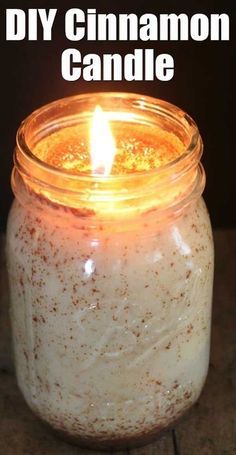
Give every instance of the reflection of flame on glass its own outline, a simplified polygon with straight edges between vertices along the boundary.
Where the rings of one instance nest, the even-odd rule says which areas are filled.
[[[94,112],[91,128],[91,146],[90,153],[91,157],[92,169],[93,174],[100,174],[106,176],[110,174],[116,150],[115,142],[105,113],[102,111],[101,107],[97,106]]]

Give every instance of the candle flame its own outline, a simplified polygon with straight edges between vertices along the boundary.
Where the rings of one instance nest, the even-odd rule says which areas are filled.
[[[105,176],[109,175],[111,171],[116,150],[116,145],[109,124],[106,113],[102,110],[100,106],[97,106],[94,112],[91,128],[91,146],[90,153],[91,157],[92,169],[93,174],[101,174]]]

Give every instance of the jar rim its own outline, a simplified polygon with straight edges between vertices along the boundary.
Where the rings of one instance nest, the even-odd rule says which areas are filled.
[[[152,210],[152,205],[160,214],[165,210],[180,211],[194,199],[202,194],[205,184],[205,174],[200,162],[203,147],[201,137],[196,124],[189,115],[176,106],[163,100],[143,95],[126,92],[96,92],[72,96],[57,100],[42,107],[35,111],[22,122],[17,134],[17,144],[14,156],[14,168],[12,176],[12,187],[15,194],[24,201],[34,198],[34,204],[41,206],[45,204],[57,208],[61,206],[74,209],[78,216],[85,214],[110,217],[111,213],[115,216],[126,213],[139,214]],[[121,114],[132,114],[125,117],[124,122],[161,128],[173,134],[182,141],[185,147],[183,152],[175,159],[150,170],[138,171],[131,173],[103,175],[95,174],[75,173],[57,168],[39,159],[31,150],[42,138],[65,127],[76,125],[91,118],[94,109],[97,104],[110,113],[115,114],[114,120],[120,121]],[[32,148],[27,141],[27,136],[31,140]],[[22,188],[21,195],[17,187]]]
[[[136,107],[147,110],[154,109],[156,114],[165,115],[180,122],[184,122],[188,130],[189,142],[187,146],[181,154],[177,158],[155,168],[126,174],[111,174],[106,177],[107,182],[111,181],[116,182],[135,179],[137,175],[141,178],[158,175],[162,173],[169,172],[179,164],[184,166],[185,162],[190,160],[196,155],[195,160],[199,162],[202,152],[202,143],[200,134],[197,126],[194,120],[186,112],[175,105],[164,100],[143,94],[139,94],[131,92],[124,92],[115,91],[111,92],[99,92],[79,94],[55,100],[33,111],[21,124],[17,132],[16,139],[17,147],[26,160],[49,173],[62,178],[64,177],[68,178],[72,181],[80,180],[86,182],[93,180],[95,182],[101,182],[104,178],[103,174],[86,174],[82,172],[71,173],[69,170],[58,168],[38,158],[32,151],[28,144],[26,134],[27,127],[33,122],[34,123],[37,116],[46,114],[49,111],[59,105],[63,107],[78,101],[84,102],[93,96],[108,100],[112,98],[128,99],[136,103]]]

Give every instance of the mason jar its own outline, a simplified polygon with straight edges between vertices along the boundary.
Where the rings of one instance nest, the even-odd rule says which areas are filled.
[[[28,405],[41,419],[66,438],[85,446],[106,449],[138,446],[151,441],[195,403],[201,392],[208,371],[213,273],[213,247],[211,226],[205,204],[201,196],[205,185],[205,176],[201,163],[202,143],[197,126],[182,110],[166,102],[149,97],[127,93],[96,93],[63,99],[42,107],[23,122],[18,131],[12,176],[12,186],[15,197],[9,216],[7,234],[7,255],[11,301],[11,317],[17,382]],[[101,106],[108,118],[116,140],[118,168],[107,176],[90,172],[87,155],[89,147],[89,124],[96,105]]]

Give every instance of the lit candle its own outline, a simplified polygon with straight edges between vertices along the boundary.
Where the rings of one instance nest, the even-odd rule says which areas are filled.
[[[202,145],[196,125],[185,113],[165,102],[137,95],[108,93],[82,96],[62,100],[42,108],[26,120],[19,130],[12,183],[16,198],[9,218],[7,247],[12,306],[11,313],[18,383],[28,404],[41,418],[66,436],[90,447],[120,448],[145,443],[169,425],[196,401],[202,388],[208,368],[213,264],[213,249],[209,218],[201,196],[205,182],[203,169],[199,164]]]

